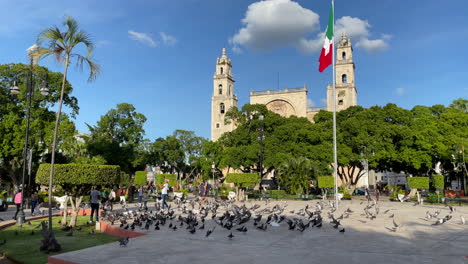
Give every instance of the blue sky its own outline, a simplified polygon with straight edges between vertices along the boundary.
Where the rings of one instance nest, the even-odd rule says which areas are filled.
[[[233,73],[236,81],[235,90],[241,106],[249,101],[249,90],[276,89],[278,72],[280,88],[308,85],[310,106],[323,106],[322,100],[326,98],[326,84],[331,81],[330,69],[321,74],[317,70],[319,53],[322,43],[321,32],[325,31],[330,4],[329,0],[313,1],[270,0],[266,1],[213,0],[136,0],[130,1],[104,0],[98,1],[90,0],[74,1],[52,0],[41,2],[30,0],[0,0],[0,63],[27,62],[25,50],[35,42],[38,33],[44,28],[62,23],[64,15],[70,15],[78,20],[82,28],[91,34],[97,45],[94,57],[102,67],[102,73],[94,83],[87,83],[87,73],[71,68],[69,80],[74,87],[74,95],[79,99],[80,113],[75,122],[79,131],[87,132],[86,123],[94,125],[101,116],[121,102],[131,103],[148,118],[145,126],[146,136],[151,140],[171,134],[176,129],[194,130],[197,135],[210,138],[212,81],[216,59],[224,46],[233,63]],[[366,107],[394,103],[405,108],[421,105],[448,104],[459,97],[468,98],[468,37],[467,0],[447,0],[442,3],[436,0],[414,1],[392,0],[335,0],[336,31],[346,30],[353,40],[359,106]],[[61,72],[61,67],[49,59],[40,64]]]

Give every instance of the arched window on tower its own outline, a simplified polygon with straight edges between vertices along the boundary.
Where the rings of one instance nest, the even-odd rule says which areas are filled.
[[[225,113],[225,107],[224,103],[221,103],[220,106],[220,113],[223,114]]]
[[[347,76],[348,75],[344,74],[342,76],[342,83],[347,83]]]
[[[223,67],[221,67],[220,70],[220,74],[223,74]]]
[[[346,60],[346,52],[342,52],[342,60]]]
[[[219,95],[222,95],[222,84],[220,84],[218,88],[219,92]]]
[[[220,124],[218,122],[216,125],[216,128],[219,128],[220,126]]]

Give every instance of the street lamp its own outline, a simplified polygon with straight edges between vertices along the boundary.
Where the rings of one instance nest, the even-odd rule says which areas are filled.
[[[212,176],[213,184],[212,182],[213,190],[214,191],[215,181],[214,177],[215,173],[215,164],[213,161],[212,166]],[[214,197],[214,192],[213,194]]]
[[[23,169],[22,173],[21,196],[21,200],[20,209],[16,220],[18,225],[22,225],[25,221],[24,205],[25,189],[25,177],[26,173],[28,156],[33,156],[27,154],[31,151],[29,151],[28,146],[29,137],[30,119],[30,111],[32,98],[34,90],[33,75],[33,68],[34,64],[37,64],[37,54],[40,48],[35,44],[26,50],[30,59],[30,66],[29,79],[27,91],[27,96],[28,100],[26,116],[26,126],[24,146],[23,153]],[[15,95],[19,93],[19,89],[15,80],[10,90],[11,95]],[[49,95],[49,90],[46,83],[44,87],[40,88],[40,93],[43,95]]]
[[[259,133],[260,148],[259,165],[260,179],[264,178],[263,177],[263,149],[264,131],[264,124],[263,119],[264,121],[264,116],[260,114],[259,119],[261,122]]]

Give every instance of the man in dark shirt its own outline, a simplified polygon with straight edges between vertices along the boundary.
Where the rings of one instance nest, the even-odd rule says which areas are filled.
[[[90,218],[90,222],[94,221],[93,220],[94,211],[95,213],[96,211],[96,220],[98,223],[99,219],[99,203],[101,198],[101,194],[98,190],[96,186],[93,186],[90,196],[91,212]]]

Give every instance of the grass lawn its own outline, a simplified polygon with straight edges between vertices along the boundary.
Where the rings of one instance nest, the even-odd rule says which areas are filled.
[[[118,238],[100,232],[90,233],[90,231],[95,229],[95,224],[88,225],[89,216],[79,216],[77,222],[77,228],[81,228],[80,232],[74,228],[72,236],[66,236],[67,232],[61,230],[62,226],[57,223],[62,217],[53,217],[55,235],[57,240],[62,247],[62,251],[56,253],[46,254],[38,250],[43,238],[39,224],[46,219],[35,220],[30,222],[31,224],[26,223],[21,227],[16,225],[0,231],[0,244],[6,239],[6,244],[0,247],[0,252],[10,258],[23,263],[47,263],[47,257],[53,255],[86,248],[117,241]]]

